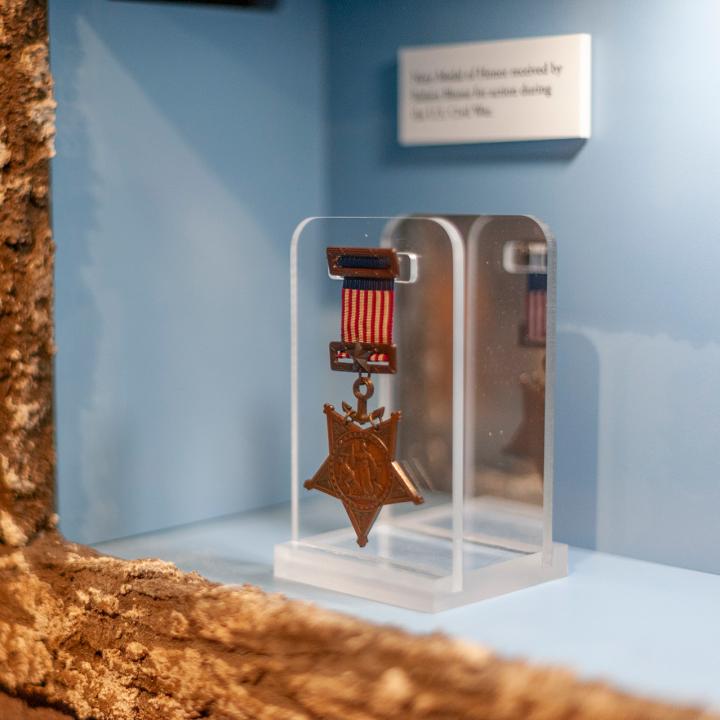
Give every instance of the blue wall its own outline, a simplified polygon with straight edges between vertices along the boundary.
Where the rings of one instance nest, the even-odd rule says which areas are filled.
[[[720,571],[719,474],[720,321],[718,315],[720,233],[713,219],[720,153],[720,94],[715,78],[720,7],[716,0],[332,0],[284,0],[271,12],[90,0],[51,0],[52,58],[59,104],[58,155],[53,165],[57,272],[59,498],[63,529],[74,539],[96,540],[284,500],[288,471],[286,260],[288,237],[297,219],[315,213],[384,215],[409,211],[531,213],[551,224],[560,244],[556,536],[571,543],[701,569]],[[593,34],[593,137],[589,141],[402,148],[396,142],[396,53],[399,46],[577,32]]]
[[[63,530],[74,540],[95,541],[277,502],[288,495],[288,332],[287,247],[293,227],[304,215],[322,212],[325,206],[325,7],[321,0],[283,0],[275,11],[92,0],[50,0],[52,62],[58,103],[57,155],[52,166],[55,239],[57,244],[56,284],[59,505]]]
[[[531,213],[547,221],[559,240],[559,343],[558,347],[556,537],[572,543],[693,568],[720,571],[720,411],[720,282],[720,232],[716,216],[719,160],[720,94],[714,73],[718,66],[717,29],[720,25],[720,4],[715,0],[482,0],[336,0],[329,5],[330,129],[329,166],[332,214],[389,214],[409,211]],[[403,148],[396,143],[396,54],[398,46],[569,33],[593,34],[593,137],[585,144],[566,142]]]

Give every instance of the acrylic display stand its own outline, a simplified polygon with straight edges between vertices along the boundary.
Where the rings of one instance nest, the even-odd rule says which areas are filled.
[[[553,398],[555,341],[555,243],[542,224],[526,216],[412,217],[393,218],[309,218],[298,226],[291,242],[291,369],[292,540],[275,547],[274,576],[431,613],[516,590],[567,575],[567,547],[552,541]],[[329,276],[325,251],[328,246],[394,247],[399,254],[401,274],[396,284],[395,335],[398,373],[373,377],[379,389],[372,405],[402,411],[396,458],[424,496],[424,504],[403,503],[384,507],[364,548],[360,546],[339,500],[303,487],[329,453],[323,403],[352,402],[353,374],[329,370],[328,344],[340,337],[340,279]]]

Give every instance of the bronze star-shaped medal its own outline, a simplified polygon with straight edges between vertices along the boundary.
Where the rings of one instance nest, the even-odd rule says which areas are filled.
[[[343,504],[357,536],[358,545],[362,547],[367,544],[369,532],[383,505],[410,501],[416,504],[422,503],[423,499],[401,467],[394,459],[398,423],[401,416],[400,412],[393,412],[389,419],[378,423],[374,422],[382,414],[382,410],[374,412],[369,427],[364,428],[354,420],[358,413],[351,412],[344,403],[345,417],[336,412],[332,405],[326,404],[324,410],[327,420],[329,455],[313,477],[304,483],[305,488],[319,490],[340,500]]]

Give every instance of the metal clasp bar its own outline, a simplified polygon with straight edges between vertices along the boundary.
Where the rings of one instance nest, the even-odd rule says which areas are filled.
[[[400,251],[390,248],[364,248],[332,247],[327,249],[328,271],[329,277],[334,280],[340,280],[346,277],[371,277],[377,279],[394,279],[397,284],[411,284],[416,282],[418,277],[418,255],[412,252]],[[366,257],[373,262],[383,262],[381,258],[388,258],[387,267],[383,268],[353,267],[342,267],[342,256],[357,258]]]
[[[365,372],[376,374],[394,374],[396,370],[396,348],[395,344],[364,343],[360,342],[350,343],[339,341],[334,341],[329,344],[331,370],[360,373]]]

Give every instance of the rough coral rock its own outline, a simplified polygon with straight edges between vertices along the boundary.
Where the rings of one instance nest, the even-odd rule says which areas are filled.
[[[52,292],[53,247],[50,225],[48,190],[49,184],[49,159],[53,153],[55,103],[48,61],[46,4],[38,0],[4,0],[0,5],[0,184],[0,508],[0,543],[15,546],[23,545],[48,523],[51,514],[54,470],[52,411],[52,363],[53,359]]]
[[[579,682],[570,672],[502,660],[477,647],[438,635],[413,636],[392,628],[376,626],[250,587],[221,587],[159,560],[125,561],[97,554],[86,548],[68,543],[54,532],[44,532],[27,547],[0,555],[0,685],[11,693],[87,720],[182,720],[193,718],[292,720],[446,719],[535,720],[625,719],[684,720],[712,717],[697,710],[672,707],[618,693],[603,685]]]

